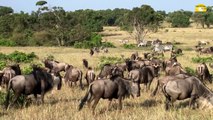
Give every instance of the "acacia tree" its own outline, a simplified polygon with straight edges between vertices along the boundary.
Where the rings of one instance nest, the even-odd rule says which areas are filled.
[[[56,39],[59,46],[63,46],[65,42],[65,35],[67,30],[64,30],[68,27],[64,27],[66,23],[65,21],[66,13],[63,9],[62,7],[50,7],[44,6],[48,3],[45,1],[39,1],[35,4],[38,6],[39,6],[38,12],[40,17],[44,17],[45,18],[45,16],[49,16],[45,19],[51,19],[51,24],[49,23],[48,25],[50,33],[51,31],[54,34]],[[51,18],[52,15],[55,18]],[[44,22],[45,24],[49,22]],[[44,18],[43,20],[45,20]]]
[[[130,11],[129,16],[130,22],[133,28],[133,36],[135,39],[137,43],[139,43],[143,41],[145,36],[149,33],[154,32],[152,31],[157,31],[158,25],[159,27],[160,21],[164,20],[163,19],[163,16],[160,14],[156,13],[152,7],[148,5],[143,5],[139,8],[137,7]]]
[[[212,8],[213,8],[212,6],[208,6],[207,8],[207,12],[195,12],[192,16],[192,18],[197,25],[198,27],[199,23],[202,27],[203,29],[206,24],[207,28],[211,27],[209,26],[213,24],[213,12]]]

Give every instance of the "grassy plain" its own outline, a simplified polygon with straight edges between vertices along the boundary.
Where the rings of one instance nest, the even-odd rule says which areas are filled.
[[[183,101],[179,101],[175,103],[175,108],[168,111],[164,111],[164,103],[165,97],[161,94],[159,94],[155,97],[150,97],[150,93],[154,88],[156,84],[156,79],[154,81],[149,92],[142,91],[142,92],[140,97],[135,99],[129,98],[124,100],[123,105],[123,110],[120,111],[116,109],[117,107],[117,102],[115,102],[111,110],[109,111],[106,110],[107,106],[107,100],[100,100],[96,108],[96,116],[92,115],[91,110],[86,106],[80,111],[77,110],[80,99],[85,95],[86,89],[82,91],[77,87],[70,88],[65,85],[62,86],[62,90],[53,92],[54,94],[47,93],[45,97],[45,104],[41,105],[31,104],[29,106],[22,108],[12,108],[6,112],[0,107],[0,120],[69,120],[67,119],[76,120],[137,120],[141,119],[148,120],[213,120],[213,109],[197,109],[193,110],[188,108],[188,100]],[[112,42],[119,47],[110,49],[108,54],[101,53],[95,54],[92,58],[89,54],[89,50],[81,49],[77,49],[66,47],[0,47],[0,52],[5,53],[10,53],[16,50],[28,53],[33,52],[39,56],[39,62],[45,57],[49,55],[53,55],[58,61],[62,61],[73,65],[85,71],[82,65],[82,59],[85,58],[89,61],[90,66],[96,67],[98,63],[101,56],[114,56],[119,57],[123,54],[126,58],[130,56],[132,52],[137,51],[139,52],[139,56],[142,56],[145,50],[141,49],[134,50],[130,50],[122,48],[119,40],[128,39],[131,44],[135,42],[130,34],[124,31],[122,31],[117,27],[105,27],[103,32],[104,36],[103,41],[107,41]],[[164,42],[171,41],[169,42],[176,41],[183,43],[176,47],[186,49],[183,51],[184,55],[179,57],[178,58],[183,67],[189,67],[193,69],[198,65],[192,62],[191,58],[198,55],[195,51],[187,49],[196,45],[198,40],[202,40],[209,41],[211,46],[213,45],[213,29],[180,28],[166,28],[158,30],[159,32],[151,34],[145,39],[149,40],[153,40],[158,38]],[[165,53],[166,57],[169,58],[169,53]],[[213,90],[213,85],[207,85]],[[209,70],[213,73],[212,69]],[[207,54],[202,56],[208,56]],[[100,71],[96,71],[97,74]]]

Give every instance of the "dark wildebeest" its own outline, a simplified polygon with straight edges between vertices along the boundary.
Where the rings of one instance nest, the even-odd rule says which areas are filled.
[[[175,56],[173,57],[172,57],[168,60],[164,60],[162,63],[162,70],[165,71],[166,69],[166,67],[171,67],[174,63],[178,62],[176,56]]]
[[[204,48],[200,50],[200,54],[204,53],[209,54],[213,54],[213,47],[207,47],[209,48]]]
[[[53,88],[55,83],[57,83],[58,90],[61,89],[61,79],[56,78],[49,73],[47,72],[43,69],[39,67],[35,66],[33,66],[33,70],[31,74],[27,75],[18,75],[14,77],[9,81],[7,93],[6,98],[6,106],[8,109],[10,94],[10,90],[12,89],[14,93],[15,96],[13,100],[12,104],[14,104],[20,96],[21,94],[26,95],[28,95],[33,94],[37,99],[37,94],[41,94],[41,100],[42,104],[44,101],[44,97],[45,93]],[[55,80],[60,80],[59,82],[55,82]]]
[[[162,89],[163,85],[167,83],[168,81],[173,80],[179,78],[180,79],[184,79],[191,76],[184,74],[177,74],[179,75],[169,76],[165,76],[161,78],[157,79],[157,84],[154,90],[151,95],[151,96],[155,96],[158,90],[161,89]]]
[[[88,85],[95,80],[95,75],[96,77],[94,70],[90,67],[88,65],[88,61],[85,59],[83,59],[83,65],[87,70],[85,75],[85,79],[86,79]]]
[[[90,55],[93,56],[94,52],[94,50],[92,49],[90,49]]]
[[[129,71],[136,69],[142,68],[142,67],[150,65],[150,61],[148,60],[142,60],[138,61],[136,60],[132,60],[126,59],[125,61],[127,68],[128,72]]]
[[[169,67],[170,66],[166,67],[165,74],[168,75],[172,76],[173,75],[183,74],[187,74],[187,72],[181,67],[180,63],[175,62],[174,64],[173,62],[173,65]]]
[[[81,82],[80,83],[81,90],[82,88],[83,90],[82,75],[83,75],[82,71],[76,68],[75,68],[71,65],[67,65],[66,69],[65,70],[64,80],[66,84],[68,81],[68,84],[71,88],[73,81],[75,84],[76,85],[77,85],[77,81]]]
[[[9,66],[3,69],[2,74],[3,72],[2,76],[2,80],[1,82],[2,86],[4,83],[6,86],[6,90],[10,79],[17,75],[21,75],[21,70],[19,64],[15,64],[10,66]]]
[[[206,64],[204,63],[202,63],[198,65],[196,69],[196,73],[197,73],[199,79],[204,83],[205,80],[208,80],[211,84],[212,82],[212,80],[211,75]]]
[[[198,98],[202,97],[206,99],[213,105],[213,95],[212,91],[205,86],[198,78],[194,77],[188,77],[184,79],[177,79],[170,81],[167,82],[163,87],[163,92],[166,98],[165,107],[167,111],[172,103],[172,106],[174,101],[175,103],[175,100],[183,100],[189,98],[190,98],[189,106],[194,108],[195,106],[195,102]]]
[[[105,64],[102,68],[99,74],[98,74],[96,79],[98,79],[109,78],[111,75],[113,68],[117,67],[118,68],[117,71],[119,71],[119,76],[123,77],[124,75],[123,76],[124,68],[122,66],[118,66],[110,64]]]
[[[129,80],[123,78],[116,74],[114,74],[117,69],[117,67],[114,67],[112,71],[112,77],[109,79],[104,79],[93,81],[89,86],[89,88],[86,94],[79,104],[79,110],[81,110],[86,102],[90,108],[90,104],[93,100],[94,102],[92,106],[92,110],[93,114],[95,113],[94,110],[100,99],[100,98],[107,99],[109,100],[109,104],[108,109],[110,108],[111,102],[113,98],[116,99],[118,99],[119,103],[119,108],[121,111],[122,107],[122,99],[123,99],[127,96],[132,95],[133,97],[137,96],[137,98],[140,94],[139,82],[134,83]]]
[[[60,62],[53,60],[51,60],[47,59],[43,61],[44,64],[46,68],[49,68],[51,73],[57,73],[62,71],[66,71],[65,70],[68,65],[67,63]]]
[[[132,52],[130,59],[133,60],[138,60],[136,59],[140,56],[138,56],[138,52],[134,52],[133,54]]]
[[[139,83],[144,84],[145,84],[146,88],[146,90],[149,90],[150,88],[150,86],[154,78],[158,76],[159,68],[158,70],[154,70],[157,69],[152,66],[145,66],[139,69],[135,69],[130,71],[128,75],[128,78],[132,80],[133,81],[139,81]]]

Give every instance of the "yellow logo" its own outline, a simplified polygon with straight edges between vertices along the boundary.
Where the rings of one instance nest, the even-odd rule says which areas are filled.
[[[199,4],[195,6],[195,12],[206,12],[207,10],[206,6],[203,4]]]

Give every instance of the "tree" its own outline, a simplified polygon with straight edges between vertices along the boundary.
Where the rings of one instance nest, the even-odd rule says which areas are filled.
[[[0,16],[8,15],[9,14],[13,13],[13,9],[11,7],[1,6],[0,7]]]
[[[152,31],[156,31],[160,23],[163,19],[160,15],[156,13],[152,7],[148,5],[143,5],[139,8],[137,7],[130,11],[129,16],[130,22],[133,27],[133,35],[137,43],[139,43],[143,40],[146,35]]]
[[[206,24],[207,28],[211,27],[209,26],[213,24],[213,12],[212,8],[213,8],[212,6],[208,6],[207,9],[207,11],[205,12],[195,12],[192,16],[192,18],[197,25],[197,27],[200,23],[203,29]]]
[[[189,18],[190,14],[187,12],[185,12],[182,10],[178,11],[175,11],[171,13],[169,13],[168,18],[169,16],[168,21],[169,22],[171,22],[173,28],[174,27],[188,27],[190,24],[190,20],[189,22],[190,16]]]

